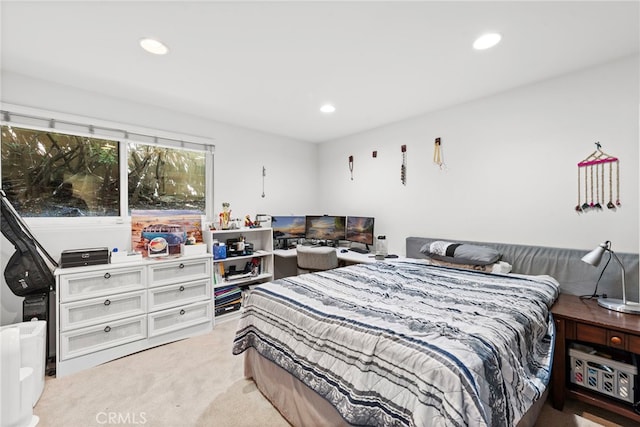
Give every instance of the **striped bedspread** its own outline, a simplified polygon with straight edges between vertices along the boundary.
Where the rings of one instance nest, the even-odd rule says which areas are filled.
[[[531,405],[545,390],[550,378],[554,331],[549,311],[558,294],[558,282],[547,276],[502,275],[428,265],[416,260],[360,264],[323,272],[291,277],[260,285],[249,293],[234,342],[233,353],[238,354],[251,347],[292,374],[329,401],[350,424],[365,426],[438,426],[511,426],[516,424]]]

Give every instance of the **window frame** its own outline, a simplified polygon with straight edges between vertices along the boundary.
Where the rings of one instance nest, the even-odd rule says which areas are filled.
[[[79,223],[85,226],[122,224],[131,221],[128,202],[128,143],[159,146],[168,148],[202,152],[205,156],[205,211],[203,215],[208,219],[213,217],[214,158],[215,146],[212,140],[189,135],[177,134],[152,129],[128,126],[76,116],[3,104],[1,108],[0,126],[10,126],[39,131],[63,133],[76,136],[103,139],[117,142],[119,150],[119,186],[120,216],[54,217],[24,217],[25,221],[36,227],[44,226],[53,222],[64,227],[73,223]],[[37,124],[43,122],[50,123],[49,127]],[[0,180],[1,178],[2,164],[0,160]]]

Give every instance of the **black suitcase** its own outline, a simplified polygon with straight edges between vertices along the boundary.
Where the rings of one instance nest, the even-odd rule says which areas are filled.
[[[62,251],[61,256],[60,264],[62,268],[105,264],[109,264],[110,252],[107,247],[100,247],[98,248],[90,248],[66,250]]]

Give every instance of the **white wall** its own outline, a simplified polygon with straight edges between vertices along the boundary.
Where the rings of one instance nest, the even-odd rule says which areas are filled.
[[[243,217],[249,213],[253,219],[256,213],[277,214],[301,214],[318,210],[319,203],[315,195],[317,184],[317,145],[214,122],[166,109],[128,102],[66,87],[4,71],[1,75],[1,101],[5,103],[148,128],[203,137],[213,139],[216,147],[214,166],[214,204],[216,213],[220,211],[223,200],[230,202],[233,216]],[[54,258],[58,258],[61,251],[65,249],[103,246],[124,248],[130,244],[129,225],[106,221],[99,226],[74,222],[73,227],[26,219],[32,232]],[[1,325],[22,321],[22,299],[12,294],[2,277],[0,289]],[[2,236],[0,248],[2,272],[15,248]],[[262,166],[266,168],[265,197],[262,198]]]
[[[387,234],[390,251],[404,255],[404,237],[415,236],[516,243],[546,246],[591,249],[604,240],[611,240],[615,251],[638,253],[638,206],[638,141],[639,69],[637,56],[524,87],[345,138],[321,144],[319,155],[319,178],[322,203],[326,211],[351,215],[376,216],[375,234]],[[578,214],[574,211],[577,201],[577,164],[595,150],[594,141],[600,141],[605,152],[620,158],[622,208],[615,212],[607,211]],[[435,137],[441,137],[445,169],[441,170],[432,162]],[[404,187],[400,182],[401,144],[407,144],[407,183]],[[349,180],[348,155],[354,155],[354,181]],[[378,150],[378,158],[372,158],[372,150]]]

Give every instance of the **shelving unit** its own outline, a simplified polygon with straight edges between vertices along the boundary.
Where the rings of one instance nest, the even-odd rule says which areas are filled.
[[[229,230],[209,230],[204,233],[204,239],[210,251],[215,240],[226,245],[229,240],[244,238],[245,245],[249,244],[253,245],[253,253],[245,255],[227,256],[227,258],[213,260],[214,295],[214,314],[216,322],[226,321],[239,317],[245,292],[252,286],[273,280],[274,276],[273,241],[273,228],[262,227],[258,228],[248,228]],[[249,272],[232,275],[228,275],[229,271],[234,270],[238,272],[244,272],[248,264],[259,263],[258,274],[253,274]],[[226,277],[220,271],[224,270]]]

